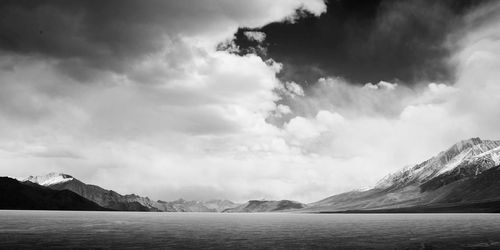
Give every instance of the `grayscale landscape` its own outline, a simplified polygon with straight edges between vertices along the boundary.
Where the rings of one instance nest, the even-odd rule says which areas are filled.
[[[188,1],[166,0],[2,0],[0,10],[0,249],[500,249],[500,2],[491,0],[272,0],[198,0]]]

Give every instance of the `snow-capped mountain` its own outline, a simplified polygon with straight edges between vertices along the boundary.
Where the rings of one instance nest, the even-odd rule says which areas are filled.
[[[477,138],[472,138],[460,142],[422,163],[406,167],[399,171],[388,175],[378,182],[374,188],[361,191],[353,191],[335,195],[310,204],[307,209],[314,211],[332,211],[359,210],[415,208],[422,209],[433,209],[454,206],[450,211],[460,211],[464,206],[468,209],[477,208],[481,202],[500,201],[500,179],[496,177],[500,175],[500,141],[484,140]],[[423,210],[410,210],[414,212]]]
[[[72,176],[66,174],[58,173],[49,173],[49,174],[41,176],[30,176],[24,179],[20,180],[21,181],[27,181],[38,184],[44,186],[48,186],[60,183],[62,183],[70,181],[74,179]]]
[[[473,162],[484,161],[489,161],[491,164],[481,164],[485,166],[474,172],[475,176],[483,171],[493,167],[500,163],[500,141],[482,140],[479,138],[472,138],[460,142],[454,145],[447,150],[442,152],[428,160],[414,166],[405,168],[395,173],[388,175],[378,182],[375,187],[379,189],[394,188],[399,188],[414,184],[422,184],[438,176],[452,172],[456,168],[467,166],[471,166]]]

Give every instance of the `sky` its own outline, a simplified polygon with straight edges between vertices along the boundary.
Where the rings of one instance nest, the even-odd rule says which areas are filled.
[[[290,199],[305,202],[313,202],[337,193],[373,186],[382,177],[405,166],[421,162],[459,141],[473,137],[500,140],[500,38],[500,3],[493,1],[383,1],[261,0],[247,1],[223,0],[187,1],[167,0],[51,1],[0,1],[0,167],[0,175],[20,177],[58,172],[69,174],[83,181],[123,193],[134,193],[160,200],[189,199],[228,199],[239,202],[251,199]]]

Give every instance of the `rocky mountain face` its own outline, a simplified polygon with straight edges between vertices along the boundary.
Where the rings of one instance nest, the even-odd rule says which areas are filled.
[[[226,209],[239,205],[227,200],[190,201],[181,199],[174,201],[154,201],[147,197],[143,197],[135,194],[122,195],[112,190],[107,190],[95,185],[86,184],[75,178],[66,174],[51,173],[44,176],[31,176],[23,180],[25,182],[31,182],[56,190],[69,190],[83,197],[100,205],[100,206],[114,210],[125,211],[152,211],[175,212],[220,212]]]
[[[320,201],[310,204],[309,209],[313,211],[371,210],[376,209],[396,209],[414,207],[451,207],[469,206],[473,204],[495,200],[500,201],[499,182],[493,177],[499,174],[498,170],[500,163],[500,141],[482,140],[478,138],[471,139],[462,141],[433,157],[415,166],[407,167],[380,180],[375,187],[366,191],[354,191],[332,196]]]
[[[287,200],[272,201],[266,200],[251,200],[243,204],[233,208],[229,208],[223,211],[227,213],[244,213],[265,212],[269,212],[286,211],[297,210],[305,208],[307,206],[304,204],[299,202]]]
[[[11,178],[5,177],[0,177],[0,209],[18,209],[41,210],[107,210],[99,205],[80,196],[68,190],[55,190],[51,189],[31,183],[23,183]]]

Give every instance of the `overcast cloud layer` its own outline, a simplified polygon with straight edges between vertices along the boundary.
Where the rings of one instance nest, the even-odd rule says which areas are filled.
[[[363,85],[354,85],[335,75],[325,75],[308,90],[293,82],[282,82],[275,76],[283,69],[279,61],[266,61],[254,54],[240,56],[227,50],[215,50],[222,42],[234,50],[239,50],[231,41],[238,27],[260,27],[272,22],[292,22],[298,18],[296,8],[302,8],[318,16],[327,9],[321,0],[246,1],[192,1],[107,1],[103,4],[90,1],[2,1],[0,8],[0,163],[1,175],[17,176],[38,175],[53,171],[68,173],[84,181],[125,193],[136,193],[163,200],[224,198],[240,201],[251,199],[292,199],[309,202],[340,192],[371,185],[389,172],[426,159],[461,139],[478,136],[487,139],[500,139],[500,84],[500,43],[496,37],[500,32],[500,4],[487,6],[463,16],[463,33],[457,39],[457,47],[448,58],[457,68],[454,83],[420,82],[411,86],[385,81]],[[256,32],[245,34],[258,43],[264,43],[269,35]]]

